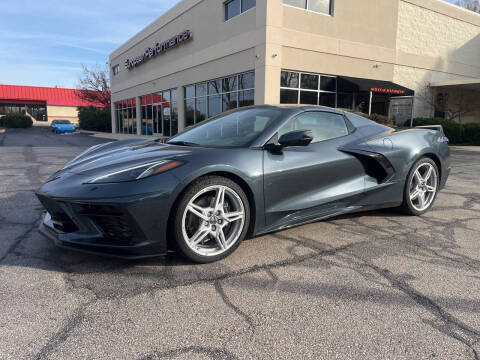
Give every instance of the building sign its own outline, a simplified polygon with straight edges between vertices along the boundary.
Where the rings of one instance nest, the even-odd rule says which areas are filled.
[[[134,58],[128,59],[125,60],[125,69],[131,69],[137,66],[154,57],[159,54],[163,53],[193,38],[193,33],[189,30],[187,30],[173,37],[166,41],[162,42],[157,42],[153,47],[149,47],[145,49],[144,53]]]
[[[405,94],[405,90],[396,89],[382,88],[372,88],[370,89],[372,92],[376,92],[390,94],[403,95]]]

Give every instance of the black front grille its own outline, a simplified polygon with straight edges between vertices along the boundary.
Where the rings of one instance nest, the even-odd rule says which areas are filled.
[[[89,205],[82,205],[83,210],[81,214],[88,217],[96,224],[103,234],[105,240],[123,245],[132,245],[144,241],[145,237],[143,233],[129,213],[122,208],[108,205]]]
[[[51,217],[53,225],[55,229],[61,232],[69,233],[76,232],[79,228],[70,215],[69,207],[66,203],[59,201],[53,200],[47,197],[37,194],[37,196],[44,207],[47,210]]]

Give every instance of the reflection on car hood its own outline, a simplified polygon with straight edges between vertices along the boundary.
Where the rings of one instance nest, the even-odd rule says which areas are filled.
[[[176,159],[189,154],[193,151],[201,151],[201,148],[193,148],[162,144],[152,141],[138,142],[117,146],[113,143],[109,146],[105,146],[84,155],[67,164],[62,170],[78,174],[92,175],[101,172],[119,169],[165,159]]]
[[[55,124],[55,127],[61,129],[70,129],[74,128],[74,125],[72,124]]]

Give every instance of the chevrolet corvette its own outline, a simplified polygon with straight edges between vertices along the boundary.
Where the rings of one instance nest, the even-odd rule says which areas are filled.
[[[450,157],[447,139],[441,126],[424,127],[400,130],[381,125],[360,116],[336,109],[316,106],[253,106],[230,111],[198,124],[163,143],[158,139],[135,138],[97,145],[83,152],[46,180],[36,194],[46,210],[39,231],[61,247],[100,254],[130,258],[164,255],[173,248],[194,262],[204,263],[218,260],[231,254],[244,239],[348,213],[384,208],[397,208],[410,215],[422,215],[431,208],[438,193],[445,186],[450,170]]]

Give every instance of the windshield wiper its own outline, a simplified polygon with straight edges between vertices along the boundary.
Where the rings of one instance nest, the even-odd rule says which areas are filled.
[[[169,141],[166,143],[172,145],[189,146],[198,146],[199,144],[193,142],[179,141]]]

